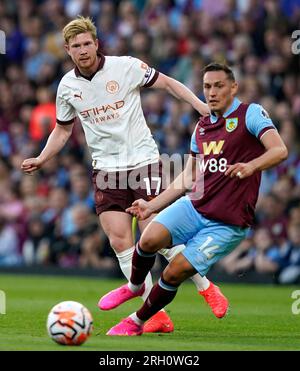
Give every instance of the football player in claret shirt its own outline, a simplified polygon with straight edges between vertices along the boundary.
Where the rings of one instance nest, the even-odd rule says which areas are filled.
[[[255,104],[245,104],[235,97],[238,87],[231,69],[225,65],[213,63],[204,68],[204,95],[211,111],[211,116],[201,118],[197,124],[191,140],[191,154],[184,170],[164,192],[149,202],[142,200],[135,201],[128,211],[141,219],[145,218],[169,205],[154,218],[142,235],[134,250],[131,278],[127,286],[112,291],[105,296],[117,297],[120,304],[144,290],[144,279],[154,262],[156,252],[173,244],[185,244],[185,249],[170,262],[163,272],[158,282],[152,289],[147,299],[141,308],[108,331],[107,335],[142,335],[145,321],[174,299],[179,286],[184,280],[198,272],[201,276],[205,276],[213,264],[232,251],[245,237],[249,228],[253,224],[254,212],[259,190],[261,171],[278,164],[288,157],[287,149],[267,113],[262,106]],[[201,198],[197,196],[197,187],[187,196],[181,197],[195,178],[197,167],[199,176],[204,177],[204,190]]]
[[[63,31],[66,50],[76,67],[64,75],[59,85],[56,100],[57,122],[56,126],[50,135],[46,146],[38,157],[24,160],[22,168],[25,173],[31,173],[39,168],[60,151],[70,136],[76,116],[80,120],[92,158],[96,210],[102,226],[119,261],[120,267],[126,278],[130,278],[134,242],[131,230],[132,216],[125,211],[134,201],[141,198],[148,200],[154,197],[162,191],[162,169],[156,144],[146,123],[141,106],[140,89],[150,87],[164,89],[176,97],[191,104],[202,115],[209,115],[208,106],[200,100],[184,85],[146,65],[143,61],[130,57],[105,56],[97,52],[99,44],[96,33],[96,28],[89,18],[79,17],[66,25]],[[210,306],[214,314],[220,318],[224,316],[228,307],[228,301],[216,287],[206,278],[197,274],[192,278],[199,292]],[[166,312],[161,311],[147,323],[144,330],[150,332],[172,332],[174,327]],[[160,251],[169,261],[185,246],[176,246],[171,249]],[[145,300],[152,287],[152,280],[150,272],[145,281],[146,288],[142,296]],[[127,183],[133,174],[139,174],[140,182],[136,188]],[[104,304],[99,301],[99,307],[104,310],[113,309],[117,304],[106,300]],[[154,216],[139,221],[139,228],[142,232]],[[116,180],[111,185],[106,179]]]

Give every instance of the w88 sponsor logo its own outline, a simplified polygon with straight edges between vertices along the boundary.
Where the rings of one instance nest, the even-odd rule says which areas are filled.
[[[218,159],[213,158],[211,159],[205,161],[205,160],[200,161],[199,164],[200,172],[203,173],[207,170],[212,173],[214,173],[218,171],[223,172],[225,172],[227,169],[227,160],[226,158],[222,158]]]

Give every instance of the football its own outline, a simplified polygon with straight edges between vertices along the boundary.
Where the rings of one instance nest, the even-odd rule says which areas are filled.
[[[91,314],[87,308],[80,303],[73,301],[64,301],[54,306],[49,312],[47,320],[47,330],[50,337],[57,343],[65,345],[79,345],[85,342],[91,334],[93,329],[93,320]]]

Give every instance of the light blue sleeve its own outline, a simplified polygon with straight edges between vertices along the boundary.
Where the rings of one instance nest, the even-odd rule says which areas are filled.
[[[267,112],[262,106],[258,104],[253,103],[249,105],[249,106],[246,113],[246,125],[249,132],[253,135],[258,138],[260,138],[260,134],[264,129],[268,128],[272,128],[276,129],[276,128],[269,116]]]
[[[197,125],[192,135],[191,139],[190,150],[195,153],[199,153],[199,151],[196,141],[196,130],[198,126],[199,125]]]

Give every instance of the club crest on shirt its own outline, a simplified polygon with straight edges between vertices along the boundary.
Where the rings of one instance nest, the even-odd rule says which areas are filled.
[[[226,130],[227,132],[231,132],[235,130],[237,128],[238,124],[238,119],[237,117],[235,118],[230,118],[226,119]]]
[[[119,90],[119,85],[116,81],[112,80],[110,81],[106,84],[106,89],[108,93],[114,94],[118,92]]]

